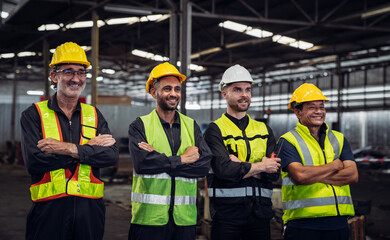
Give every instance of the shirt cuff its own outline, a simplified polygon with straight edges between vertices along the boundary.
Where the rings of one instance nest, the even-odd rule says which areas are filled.
[[[88,161],[88,154],[85,154],[85,151],[83,151],[84,147],[80,145],[76,144],[77,149],[78,151],[79,159],[77,159],[75,160],[81,162],[79,163],[84,163],[87,159]]]
[[[181,165],[181,157],[179,156],[173,156],[169,157],[169,158],[171,166],[171,170],[173,170],[177,168],[177,167]]]

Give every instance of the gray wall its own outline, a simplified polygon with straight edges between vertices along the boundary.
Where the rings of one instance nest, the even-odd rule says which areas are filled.
[[[390,155],[390,110],[382,110],[384,111],[351,112],[341,113],[341,130],[348,139],[353,149],[369,146],[381,151],[385,154]],[[154,108],[150,106],[147,107],[135,106],[130,107],[126,106],[117,106],[103,105],[98,107],[105,117],[108,123],[114,137],[118,139],[128,137],[128,125],[138,117],[149,113]],[[296,124],[297,119],[293,113],[289,114],[275,114],[270,116],[269,123],[274,132],[275,137],[278,138],[283,134],[293,128]],[[2,103],[0,106],[0,124],[1,128],[0,141],[0,149],[4,149],[6,141],[11,139],[11,103]],[[20,118],[22,111],[31,105],[31,102],[35,102],[39,100],[36,96],[29,98],[18,98],[18,103],[16,106],[15,140],[20,142]],[[211,122],[210,117],[210,109],[204,110],[189,110],[187,115],[195,119],[200,126],[202,130]],[[335,113],[327,113],[326,121],[330,127],[336,121],[337,117]],[[215,109],[213,113],[214,120],[220,117],[225,110],[223,109]],[[259,116],[259,112],[250,111],[249,114],[254,118]]]

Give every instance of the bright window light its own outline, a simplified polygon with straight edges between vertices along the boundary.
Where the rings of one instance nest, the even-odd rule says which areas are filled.
[[[101,27],[105,25],[105,24],[109,25],[126,24],[130,25],[139,22],[146,22],[153,21],[157,22],[165,20],[165,19],[169,18],[169,14],[161,15],[163,14],[158,14],[154,15],[149,15],[141,17],[135,17],[115,18],[109,19],[104,22],[103,20],[98,20],[98,27]],[[88,28],[93,26],[93,21],[81,21],[79,22],[71,23],[67,25],[66,26],[67,29],[84,28]],[[62,23],[60,24],[45,24],[38,27],[38,31],[48,31],[57,30],[63,26],[64,24]]]
[[[313,44],[308,42],[297,40],[296,39],[285,36],[279,35],[273,35],[273,33],[268,31],[238,23],[231,21],[220,22],[219,25],[221,27],[226,28],[234,31],[241,32],[254,37],[261,38],[271,37],[272,35],[272,40],[275,42],[289,46],[305,50],[310,49],[315,45]]]
[[[102,72],[108,74],[115,74],[116,71],[112,69],[102,69]]]
[[[44,91],[38,90],[28,90],[27,93],[29,95],[42,96],[44,93]]]
[[[81,22],[77,22],[66,25],[66,27],[67,29],[82,28],[92,27],[93,25],[93,21],[79,21]],[[100,20],[99,19],[97,23],[98,27],[100,27],[105,25],[104,21]]]
[[[58,30],[60,27],[60,25],[54,24],[43,24],[45,25],[40,25],[42,26],[38,27],[38,31],[45,31]]]
[[[113,18],[106,21],[106,24],[109,25],[128,24],[130,25],[137,22],[138,22],[139,18],[137,17],[126,17],[124,18]]]
[[[1,18],[6,19],[9,15],[9,13],[7,12],[1,11]]]
[[[296,42],[296,39],[280,35],[274,35],[276,36],[272,36],[274,37],[272,38],[274,42],[277,42],[281,44],[285,44],[287,45],[291,43]]]
[[[196,102],[186,102],[186,109],[191,110],[197,110],[201,109],[201,106]]]
[[[151,53],[136,49],[135,48],[132,52],[132,54],[137,56],[145,58],[154,60],[155,61],[167,61],[170,59],[167,57],[163,57],[165,56],[158,55]]]
[[[34,56],[37,54],[34,52],[21,52],[16,55],[19,57],[23,57]]]
[[[81,46],[81,49],[82,47],[85,51],[89,51],[93,48],[90,46]]]
[[[137,56],[145,58],[154,60],[155,61],[169,61],[169,58],[164,56],[158,55],[144,51],[136,49],[135,48],[132,52],[132,54]],[[189,68],[192,70],[196,71],[198,72],[203,71],[207,68],[203,68],[205,67],[194,64],[190,64]],[[181,63],[179,60],[177,63],[177,66],[181,67]]]
[[[271,32],[256,28],[253,28],[249,26],[242,24],[230,21],[226,21],[221,23],[220,22],[219,26],[225,28],[235,31],[240,32],[242,32],[248,35],[255,36],[253,37],[261,38],[268,37],[274,35]]]
[[[95,79],[100,82],[103,81],[103,77],[101,76],[99,76]]]
[[[162,14],[159,14],[155,15],[150,15],[144,16],[139,19],[140,22],[157,21],[159,19],[163,17],[163,15]]]
[[[3,53],[5,54],[0,54],[0,58],[12,58],[16,55],[13,53]]]
[[[280,35],[274,35],[272,38],[273,41],[278,43],[301,49],[305,50],[308,49],[312,48],[314,45],[314,44],[307,42],[284,36]]]

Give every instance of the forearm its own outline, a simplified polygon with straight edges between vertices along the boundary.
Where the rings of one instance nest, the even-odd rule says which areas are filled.
[[[330,184],[338,186],[348,185],[349,184],[356,183],[358,180],[358,173],[356,165],[353,161],[346,162],[346,161],[342,163],[344,163],[344,167],[343,169],[336,172],[323,179],[321,182],[326,184]]]
[[[183,164],[179,166],[175,169],[174,174],[175,176],[188,177],[202,177],[207,176],[208,173],[210,168],[210,163],[212,156],[210,152],[202,152],[200,155],[199,160],[193,163],[189,164]]]
[[[291,176],[295,184],[302,185],[307,185],[312,184],[323,181],[326,178],[333,174],[339,170],[335,164],[331,163],[319,166],[303,166],[299,163],[294,162],[287,166],[287,170]]]

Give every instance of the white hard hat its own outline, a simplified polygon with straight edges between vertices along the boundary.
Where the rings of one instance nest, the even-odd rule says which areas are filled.
[[[237,64],[236,65],[229,67],[224,73],[222,77],[221,81],[219,85],[219,89],[221,92],[223,88],[227,85],[231,83],[240,82],[248,82],[252,84],[255,83],[247,69]]]

